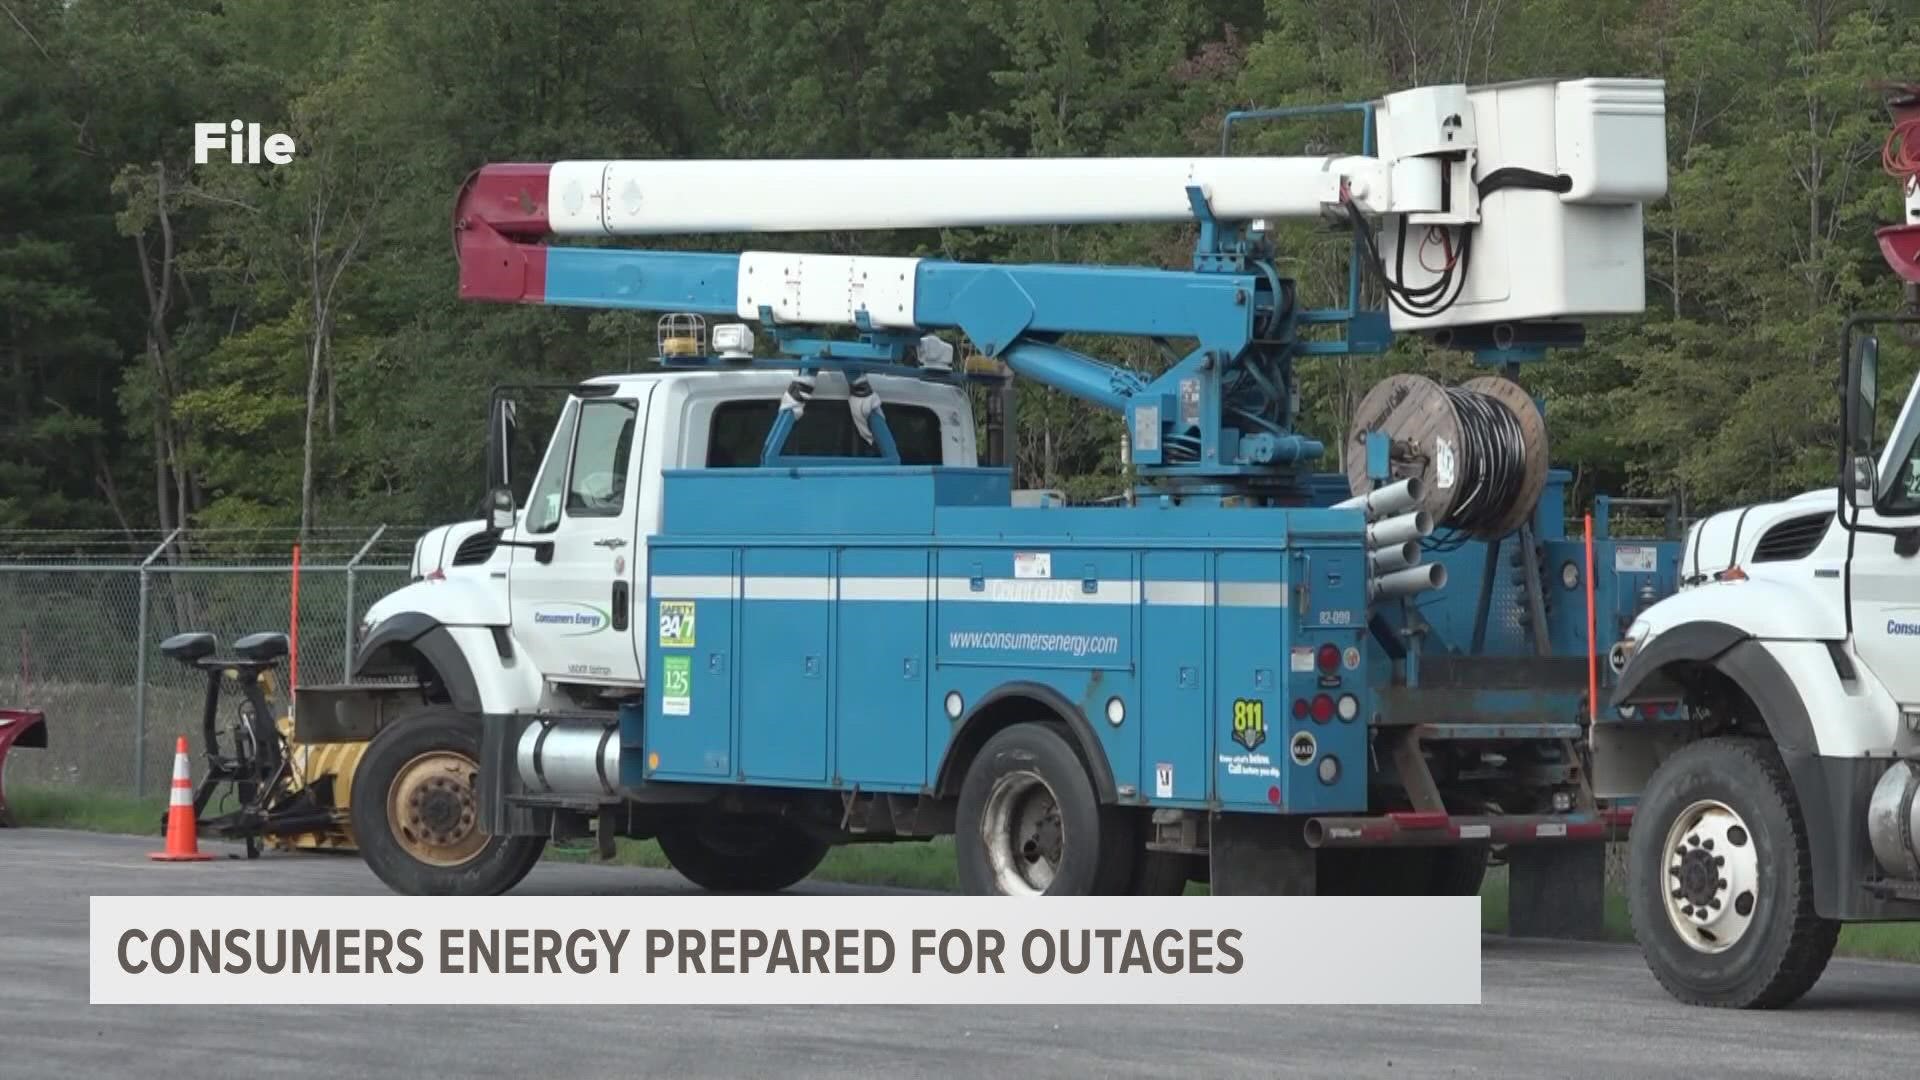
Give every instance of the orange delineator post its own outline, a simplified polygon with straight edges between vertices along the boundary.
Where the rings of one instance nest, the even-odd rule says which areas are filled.
[[[149,858],[158,861],[206,861],[212,859],[211,855],[199,851],[197,845],[197,823],[194,812],[192,784],[187,739],[182,735],[177,741],[175,762],[166,832],[166,846],[165,851],[150,853]]]
[[[1585,556],[1585,586],[1590,724],[1597,723],[1598,712],[1597,625],[1595,605],[1593,520],[1591,514],[1586,514],[1584,520]]]

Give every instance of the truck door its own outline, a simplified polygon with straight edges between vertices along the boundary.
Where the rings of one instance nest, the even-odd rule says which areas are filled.
[[[513,636],[548,681],[636,685],[641,680],[634,628],[636,563],[644,555],[636,524],[642,474],[642,429],[653,384],[648,382],[637,397],[580,397],[570,402],[561,419],[521,520],[520,541],[552,544],[551,559],[543,563],[533,548],[514,548],[509,587]]]
[[[1916,410],[1920,381],[1915,382],[1888,439],[1877,456],[1872,505],[1849,507],[1856,523],[1848,567],[1848,589],[1855,649],[1875,676],[1902,707],[1920,704],[1920,410]],[[1877,368],[1878,342],[1868,339],[1861,347],[1873,354],[1866,373],[1868,397],[1872,396],[1873,369]],[[1871,435],[1861,432],[1859,450],[1870,444]]]

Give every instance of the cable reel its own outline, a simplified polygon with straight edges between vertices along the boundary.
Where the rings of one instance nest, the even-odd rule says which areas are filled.
[[[1426,510],[1439,526],[1478,539],[1497,539],[1520,527],[1529,518],[1544,490],[1549,458],[1546,425],[1538,405],[1524,389],[1508,378],[1486,376],[1449,388],[1421,375],[1399,374],[1374,385],[1357,406],[1344,457],[1350,489],[1357,495],[1371,490],[1366,453],[1367,436],[1378,431],[1389,438],[1389,483],[1419,476],[1424,490],[1413,510]]]

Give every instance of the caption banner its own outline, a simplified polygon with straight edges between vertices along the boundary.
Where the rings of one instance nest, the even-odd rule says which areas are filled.
[[[1481,991],[1480,904],[1478,897],[1014,898],[815,896],[564,897],[285,897],[263,907],[254,896],[97,896],[90,898],[90,1002],[101,1004],[717,1004],[1479,1004]]]

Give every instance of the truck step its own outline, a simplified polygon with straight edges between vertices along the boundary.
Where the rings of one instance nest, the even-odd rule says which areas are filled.
[[[1510,845],[1567,842],[1592,842],[1624,839],[1631,822],[1631,811],[1605,810],[1595,814],[1535,815],[1450,815],[1444,812],[1398,812],[1376,815],[1309,817],[1304,825],[1305,843],[1312,848],[1443,846],[1477,843]]]
[[[1870,891],[1887,898],[1908,901],[1920,901],[1920,881],[1883,879],[1866,883],[1866,888]]]

